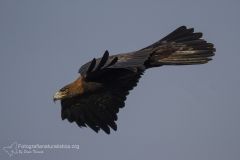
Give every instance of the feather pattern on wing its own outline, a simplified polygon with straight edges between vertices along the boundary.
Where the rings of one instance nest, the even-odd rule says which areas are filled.
[[[105,72],[105,78],[99,79],[99,81],[105,85],[98,91],[90,94],[86,94],[69,99],[61,100],[62,108],[62,120],[67,119],[71,122],[77,122],[78,126],[83,127],[87,126],[91,128],[96,132],[97,132],[101,129],[108,134],[110,133],[110,128],[117,131],[117,126],[115,122],[117,119],[117,114],[120,108],[124,107],[125,103],[126,97],[129,93],[129,91],[133,89],[136,85],[143,72],[139,69],[138,72],[134,73],[131,71],[124,69],[116,69],[112,70],[109,70],[109,73]],[[113,82],[119,81],[117,85]]]

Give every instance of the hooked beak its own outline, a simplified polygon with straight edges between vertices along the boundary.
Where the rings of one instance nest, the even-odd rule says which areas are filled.
[[[58,100],[64,99],[63,98],[67,95],[63,92],[59,91],[58,92],[57,91],[53,97],[53,101],[56,102]]]

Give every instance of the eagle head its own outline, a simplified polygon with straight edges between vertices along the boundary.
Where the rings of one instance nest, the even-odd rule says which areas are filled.
[[[57,91],[53,97],[53,100],[54,102],[58,100],[62,100],[64,99],[71,98],[73,97],[82,95],[84,92],[83,82],[83,78],[81,77],[78,78],[78,79],[71,83],[65,86],[58,91]]]

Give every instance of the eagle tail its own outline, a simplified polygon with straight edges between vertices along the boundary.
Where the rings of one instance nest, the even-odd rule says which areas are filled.
[[[182,26],[177,29],[159,41],[143,49],[143,50],[147,50],[151,53],[149,58],[146,62],[146,66],[150,68],[151,67],[155,67],[165,65],[185,65],[202,64],[206,63],[211,60],[211,57],[214,56],[215,49],[213,44],[207,42],[203,39],[201,39],[202,37],[202,33],[198,32],[194,32],[194,29],[192,28],[187,29],[185,26]]]

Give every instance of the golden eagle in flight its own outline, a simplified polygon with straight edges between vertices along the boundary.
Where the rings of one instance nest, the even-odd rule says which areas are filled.
[[[85,64],[79,69],[80,77],[73,82],[67,85],[54,94],[53,101],[61,100],[61,114],[62,120],[66,119],[70,122],[76,122],[79,127],[89,127],[97,132],[101,129],[108,134],[110,134],[110,128],[116,131],[117,127],[116,121],[118,120],[117,114],[120,108],[124,108],[126,97],[129,93],[137,84],[146,69],[163,66],[164,65],[186,65],[203,64],[209,62],[215,51],[214,45],[205,41],[202,37],[202,33],[194,31],[193,27],[188,29],[184,26],[181,26],[167,36],[153,44],[137,51],[109,56],[108,50],[107,52],[106,50],[102,58],[95,59]]]

